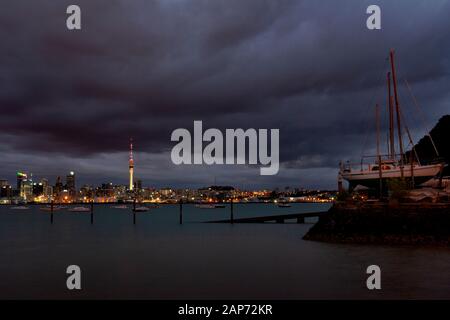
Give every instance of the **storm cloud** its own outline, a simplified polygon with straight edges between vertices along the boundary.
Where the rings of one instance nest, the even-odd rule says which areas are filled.
[[[387,56],[390,48],[395,48],[400,81],[407,78],[426,115],[426,126],[431,126],[449,110],[450,60],[450,1],[415,1],[189,0],[115,0],[75,1],[82,9],[82,31],[66,30],[66,8],[74,1],[4,1],[0,15],[0,152],[0,178],[13,179],[14,171],[21,170],[52,178],[74,169],[82,181],[92,183],[107,181],[126,182],[128,139],[133,136],[136,148],[136,173],[146,186],[197,186],[216,183],[253,187],[295,186],[334,188],[339,160],[356,159],[362,154],[374,148],[374,103],[386,104],[385,73],[388,67]],[[174,166],[170,160],[170,133],[177,128],[192,128],[194,120],[202,120],[205,127],[221,128],[280,128],[280,173],[274,177],[260,177],[257,168],[241,166]],[[411,111],[407,120],[416,140],[424,134],[425,126],[416,115],[407,91],[403,90],[401,101],[406,113]],[[377,3],[382,9],[382,30],[366,29],[366,7]]]

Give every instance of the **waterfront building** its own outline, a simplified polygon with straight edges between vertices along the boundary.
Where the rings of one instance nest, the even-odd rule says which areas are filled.
[[[109,198],[114,197],[114,191],[113,184],[111,183],[102,183],[101,187],[96,189],[96,197],[100,197]]]
[[[57,198],[57,202],[64,203],[70,203],[72,202],[72,198],[68,190],[67,189],[63,189],[59,194]]]
[[[205,188],[201,188],[198,190],[203,201],[215,202],[218,201],[227,201],[227,199],[234,198],[235,194],[235,190],[233,187],[229,186],[212,186]]]
[[[94,190],[91,186],[87,185],[83,185],[80,189],[79,194],[81,199],[86,202],[91,201],[93,200],[95,196],[94,194]]]
[[[114,185],[113,188],[113,193],[116,200],[123,201],[127,199],[127,186],[125,185]]]
[[[166,197],[170,197],[172,194],[173,190],[170,188],[163,188],[159,190],[159,192],[162,196]]]

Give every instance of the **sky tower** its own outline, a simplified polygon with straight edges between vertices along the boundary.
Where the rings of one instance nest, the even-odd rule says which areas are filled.
[[[133,179],[134,173],[134,169],[133,150],[133,146],[132,139],[130,139],[130,145],[129,164],[129,189],[131,192],[134,188],[134,183]]]

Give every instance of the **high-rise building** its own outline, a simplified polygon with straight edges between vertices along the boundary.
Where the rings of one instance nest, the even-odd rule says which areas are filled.
[[[63,185],[61,179],[61,178],[59,175],[56,180],[56,182],[54,190],[54,194],[55,196],[59,196],[63,189]]]
[[[21,172],[17,172],[17,190],[21,190],[22,181],[27,179],[27,174]]]
[[[76,192],[75,175],[75,174],[72,170],[66,178],[66,188],[71,196],[75,196]]]
[[[37,183],[35,182],[31,185],[33,185],[33,194],[35,197],[39,197],[39,196],[43,195],[44,191],[42,183]]]
[[[53,189],[49,184],[48,179],[44,178],[42,178],[40,182],[40,184],[42,187],[43,192],[42,194],[46,197],[50,197],[52,195]]]
[[[134,168],[133,149],[133,144],[131,139],[130,141],[130,145],[129,164],[129,190],[132,191],[134,187]]]
[[[31,179],[23,179],[21,182],[20,192],[20,196],[25,200],[28,201],[32,201],[33,199],[33,183]]]
[[[0,198],[8,198],[12,196],[12,191],[11,186],[10,186],[8,181],[3,179],[1,180],[0,181]]]

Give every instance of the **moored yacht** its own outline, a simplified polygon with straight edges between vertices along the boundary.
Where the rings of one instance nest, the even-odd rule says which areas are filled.
[[[112,208],[117,209],[128,209],[128,206],[126,205],[114,205],[116,206],[112,206]]]
[[[27,206],[26,206],[20,205],[22,206],[16,206],[9,208],[12,210],[27,210],[31,209]]]
[[[91,210],[87,207],[78,206],[80,207],[76,207],[70,208],[67,210],[70,212],[88,212]]]
[[[145,206],[140,206],[133,209],[134,212],[146,212],[150,210],[151,209]]]
[[[52,206],[48,205],[44,207],[40,207],[40,210],[43,211],[47,212],[58,211],[63,209],[63,207],[59,206],[53,206],[53,209]]]
[[[195,207],[202,209],[214,209],[217,207],[213,204],[209,204],[205,203],[206,204],[196,204]]]

